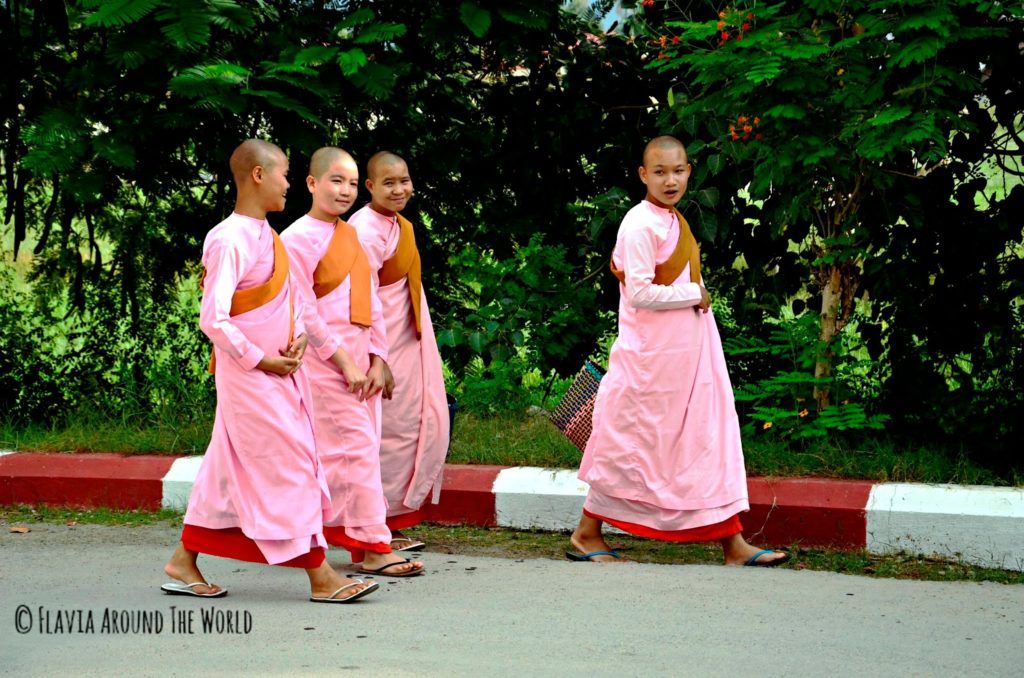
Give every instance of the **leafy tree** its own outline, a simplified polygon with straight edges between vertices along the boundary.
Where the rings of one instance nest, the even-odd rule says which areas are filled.
[[[816,394],[819,410],[828,406],[833,341],[852,314],[868,263],[886,249],[888,230],[909,217],[887,210],[886,199],[905,177],[920,181],[937,172],[949,174],[952,136],[980,132],[978,116],[963,116],[965,106],[978,111],[975,100],[983,91],[979,60],[984,61],[993,44],[1002,44],[1021,21],[1021,10],[986,2],[898,2],[883,0],[858,4],[823,0],[804,3],[744,3],[718,10],[713,3],[702,3],[683,20],[668,19],[658,39],[657,70],[684,75],[673,87],[673,113],[707,159],[707,173],[716,174],[728,160],[742,171],[749,197],[759,208],[759,229],[772,241],[798,244],[797,262],[808,271],[820,298],[819,351],[814,373],[820,384]]]
[[[646,92],[665,86],[659,74],[642,70],[640,45],[620,35],[604,35],[587,20],[542,1],[413,3],[388,1],[327,2],[272,0],[244,4],[230,0],[71,0],[67,2],[7,3],[2,7],[3,48],[11,68],[3,86],[3,186],[15,257],[26,241],[34,241],[33,276],[36,288],[73,316],[103,318],[109,329],[124,316],[138,336],[149,332],[146,314],[171,297],[196,269],[202,235],[230,210],[232,195],[225,159],[240,139],[255,135],[276,140],[292,158],[292,177],[302,179],[308,154],[324,143],[340,143],[361,158],[387,147],[408,158],[418,191],[412,216],[426,228],[420,241],[438,316],[452,330],[448,352],[456,371],[476,356],[499,363],[522,350],[532,365],[567,369],[590,344],[599,301],[591,286],[607,255],[600,227],[606,220],[574,205],[626,181],[630,171],[624,146],[634,154],[656,121]],[[462,256],[492,261],[507,274],[481,270],[474,278],[497,285],[475,290],[458,262]],[[279,228],[306,210],[305,191],[295,181],[287,211],[271,220]],[[525,325],[491,330],[492,317],[514,313]],[[539,266],[522,266],[523,252],[538,256]],[[142,384],[145,370],[139,365],[131,381]]]

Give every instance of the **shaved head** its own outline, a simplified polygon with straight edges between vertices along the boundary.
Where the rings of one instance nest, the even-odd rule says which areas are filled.
[[[322,147],[313,153],[310,162],[309,175],[318,180],[328,171],[333,164],[339,160],[346,160],[355,164],[354,160],[348,152],[338,147]]]
[[[667,135],[656,137],[648,142],[644,149],[642,160],[642,164],[646,166],[648,161],[648,157],[651,151],[658,150],[671,150],[680,149],[685,159],[687,155],[685,147],[677,138]]]
[[[258,139],[248,139],[240,144],[231,155],[229,163],[236,184],[242,184],[251,174],[253,169],[258,165],[268,169],[287,157],[284,153],[276,144]]]
[[[405,164],[404,159],[394,153],[387,151],[381,151],[371,156],[367,163],[367,179],[372,181],[376,179],[380,172],[386,168],[398,164]]]

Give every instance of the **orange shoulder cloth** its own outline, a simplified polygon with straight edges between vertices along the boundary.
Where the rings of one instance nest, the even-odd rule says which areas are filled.
[[[680,212],[673,207],[672,210],[678,220],[680,232],[676,247],[667,260],[656,265],[653,283],[659,285],[669,285],[675,282],[682,272],[688,262],[690,266],[690,282],[699,283],[701,278],[699,247],[687,222]],[[625,275],[624,271],[617,269],[612,261],[610,265],[611,271],[620,282],[625,283]]]
[[[328,294],[340,285],[347,277],[351,277],[350,308],[350,322],[363,327],[369,327],[372,321],[371,306],[371,272],[368,260],[360,244],[356,230],[345,221],[338,219],[332,237],[324,254],[313,273],[313,292],[318,299]]]
[[[399,213],[397,217],[400,228],[399,242],[395,254],[383,263],[379,271],[379,282],[382,287],[393,284],[407,277],[409,285],[410,296],[413,309],[417,335],[421,334],[421,310],[420,306],[422,294],[421,269],[421,260],[416,244],[412,224]]]
[[[242,290],[236,290],[232,297],[230,316],[236,316],[258,308],[275,299],[288,280],[289,270],[289,262],[286,249],[276,232],[271,230],[274,241],[274,261],[273,272],[268,281],[260,285]],[[289,312],[289,346],[292,342],[294,330],[294,322],[293,313]],[[214,375],[216,365],[215,356],[211,348],[211,357],[208,372]],[[205,270],[200,284],[202,290],[206,274]]]

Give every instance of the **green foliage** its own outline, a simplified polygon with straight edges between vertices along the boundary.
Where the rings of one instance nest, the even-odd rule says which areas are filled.
[[[113,292],[85,280],[81,292],[87,299],[88,312],[77,312],[70,308],[71,287],[52,295],[40,288],[35,299],[14,286],[9,270],[0,269],[3,284],[0,288],[0,407],[4,412],[4,421],[19,423],[61,421],[70,418],[101,422],[118,419],[148,425],[179,423],[190,424],[196,412],[211,409],[213,404],[212,380],[205,370],[205,357],[209,355],[208,343],[197,328],[198,297],[195,278],[183,281],[175,297],[158,303],[149,300],[141,311],[143,321],[135,328]]]
[[[544,244],[544,237],[538,233],[506,259],[498,259],[493,251],[482,251],[470,244],[448,261],[458,285],[448,290],[453,312],[439,324],[445,328],[438,332],[438,344],[455,365],[465,365],[460,402],[471,411],[490,413],[500,410],[520,410],[529,404],[542,405],[531,394],[539,384],[528,384],[531,377],[540,383],[540,372],[547,372],[552,364],[573,364],[579,361],[580,349],[592,340],[595,326],[581,323],[578,309],[593,306],[596,294],[592,285],[574,281],[576,275],[563,247]]]
[[[817,335],[817,318],[811,313],[805,312],[797,316],[787,315],[770,321],[771,331],[767,339],[746,338],[741,335],[731,337],[723,344],[735,375],[740,380],[735,391],[738,411],[751,419],[745,425],[749,436],[755,432],[797,440],[808,439],[824,439],[838,432],[881,431],[889,418],[886,414],[868,412],[863,402],[852,402],[850,398],[867,397],[877,390],[879,380],[877,366],[869,359],[864,358],[860,339],[850,324],[837,343],[836,368],[833,376],[827,379],[815,378],[811,372],[821,348]],[[826,385],[840,402],[818,410],[815,406],[814,389]],[[856,378],[860,375],[875,375],[867,386]]]
[[[491,13],[487,10],[482,8],[473,2],[463,2],[460,6],[459,11],[460,17],[463,22],[477,38],[482,38],[487,32],[491,25]]]
[[[833,431],[889,414],[888,430],[974,446],[992,466],[1019,466],[1024,379],[1021,156],[1022,20],[1015,6],[984,2],[748,3],[727,8],[711,3],[622,3],[623,23],[610,35],[598,27],[615,3],[601,1],[574,13],[542,0],[444,0],[436,3],[193,0],[3,3],[0,49],[11,76],[1,83],[3,216],[20,266],[28,253],[35,298],[9,296],[1,341],[31,362],[5,365],[3,382],[20,419],[41,420],[90,402],[119,417],[159,411],[177,398],[196,403],[210,396],[201,369],[206,348],[179,296],[197,261],[204,233],[231,210],[232,190],[225,160],[241,138],[269,137],[289,152],[294,187],[285,213],[270,218],[280,228],[307,210],[301,174],[310,152],[326,143],[342,144],[360,160],[385,147],[408,159],[417,190],[408,215],[418,226],[431,309],[459,392],[478,412],[547,402],[593,346],[612,329],[618,290],[605,268],[621,215],[642,194],[634,171],[645,138],[674,130],[686,139],[695,170],[682,208],[700,241],[719,317],[729,316],[732,335],[776,347],[774,317],[806,324],[801,356],[760,351],[735,358],[735,384],[774,389],[758,403],[798,418],[790,437],[819,425]],[[833,338],[823,339],[824,291],[836,273],[841,280]],[[837,397],[801,419],[795,399],[826,385]],[[177,345],[188,360],[142,352],[135,339]],[[201,392],[173,385],[181,373]],[[751,420],[754,402],[742,401],[745,422]],[[856,311],[866,292],[870,310]]]
[[[42,421],[106,389],[134,395],[102,405],[112,413],[133,412],[162,391],[153,356],[125,348],[118,355],[87,343],[102,330],[154,339],[167,319],[157,310],[178,294],[177,281],[195,267],[204,233],[230,211],[233,191],[225,160],[241,138],[269,137],[290,153],[295,186],[285,214],[270,217],[279,228],[307,210],[300,174],[310,152],[326,143],[341,143],[361,160],[387,147],[407,158],[418,189],[409,217],[425,227],[419,240],[434,316],[460,389],[482,409],[542,402],[535,392],[552,388],[551,372],[572,369],[610,319],[598,309],[615,288],[601,274],[625,194],[620,188],[612,201],[597,197],[632,176],[631,159],[656,121],[651,111],[616,106],[624,100],[644,102],[657,75],[640,69],[642,48],[625,36],[607,34],[555,4],[532,0],[502,3],[449,1],[429,6],[395,2],[316,3],[269,0],[244,6],[229,0],[114,2],[66,2],[64,17],[23,3],[2,9],[9,26],[18,26],[4,48],[16,78],[5,81],[3,184],[7,216],[14,217],[14,255],[26,241],[32,244],[32,285],[58,302],[39,317],[66,315],[90,331],[75,337],[81,353],[106,371],[85,381],[65,374],[58,381],[67,403],[23,416]],[[206,350],[200,340],[193,349],[197,366]],[[53,340],[68,327],[54,322]],[[123,369],[138,359],[141,372]]]

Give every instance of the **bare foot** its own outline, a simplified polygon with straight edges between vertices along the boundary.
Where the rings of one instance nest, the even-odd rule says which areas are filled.
[[[389,545],[392,551],[420,551],[425,545],[423,542],[405,535],[401,532],[396,530],[392,530],[392,538]]]
[[[359,584],[345,590],[342,597],[348,597],[360,592],[367,588],[374,586],[374,582],[362,582],[358,580],[344,577],[335,572],[325,560],[318,568],[305,570],[309,576],[311,591],[311,597],[318,598],[326,598],[331,596],[342,587],[351,584]]]
[[[168,563],[164,566],[164,570],[167,575],[186,584],[192,584],[198,582],[207,582],[197,566],[197,553],[186,550],[182,542],[179,542]],[[202,585],[191,588],[195,593],[203,595],[212,594],[220,591],[221,587],[214,585]]]
[[[384,576],[388,575],[397,576],[408,576],[415,572],[422,572],[424,565],[421,561],[414,560],[408,561],[401,556],[392,552],[386,554],[367,551],[361,567],[362,570],[378,570],[377,574]]]
[[[726,565],[741,566],[756,555],[761,549],[746,542],[740,533],[722,540],[723,551]],[[773,551],[759,556],[754,562],[760,566],[769,566],[772,562],[780,564],[789,559],[789,554],[781,551]]]
[[[598,551],[611,551],[612,549],[603,538],[601,530],[602,522],[584,515],[579,524],[570,537],[571,544],[581,555]],[[608,555],[600,555],[589,559],[593,562],[605,563],[610,562],[623,562],[623,559]]]

